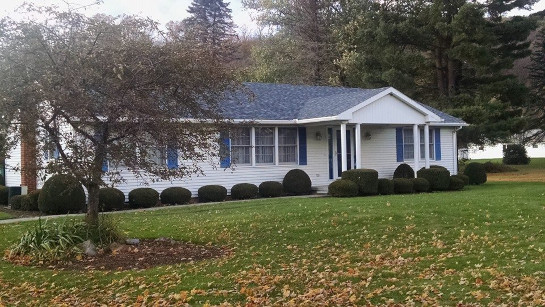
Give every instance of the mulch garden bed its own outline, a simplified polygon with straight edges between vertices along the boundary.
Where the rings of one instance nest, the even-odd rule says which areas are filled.
[[[85,270],[130,270],[147,269],[155,266],[168,265],[202,260],[222,257],[229,254],[229,250],[225,248],[221,247],[205,245],[199,245],[181,242],[165,238],[151,239],[140,240],[139,244],[134,245],[122,244],[114,244],[109,251],[99,251],[96,256],[84,256],[79,260],[75,260],[68,262],[63,262],[52,265],[46,265],[50,269]]]

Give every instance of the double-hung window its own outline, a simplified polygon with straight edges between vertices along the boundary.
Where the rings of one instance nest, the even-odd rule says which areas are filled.
[[[414,159],[414,137],[412,128],[403,128],[403,155],[404,159],[409,160]],[[430,128],[429,133],[429,147],[430,159],[433,160],[435,159],[435,130]],[[422,127],[419,131],[419,135],[420,141],[419,139],[420,149],[420,159],[423,160],[425,159],[425,139],[424,130]]]
[[[158,166],[162,166],[166,165],[166,148],[160,147],[153,147],[148,149],[147,154],[149,158],[149,159],[154,165]]]
[[[430,159],[433,160],[435,159],[435,130],[431,129],[429,131],[429,151]],[[425,142],[424,129],[420,129],[420,157],[421,159],[425,159]]]
[[[279,160],[279,163],[287,163],[285,164],[293,163],[297,163],[297,128],[279,128],[278,131]]]
[[[242,128],[237,128],[232,130],[230,135],[231,139],[231,158],[233,163],[238,164],[251,164],[251,133],[249,127],[244,127]]]
[[[274,128],[265,127],[261,128],[255,128],[255,154],[256,164],[274,164],[274,153],[275,149],[274,136]]]
[[[404,159],[409,160],[415,159],[414,158],[414,141],[413,132],[411,128],[407,128],[403,129],[403,155]]]

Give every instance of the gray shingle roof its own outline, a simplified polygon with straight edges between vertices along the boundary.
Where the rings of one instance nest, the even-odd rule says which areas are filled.
[[[221,103],[224,117],[235,119],[252,120],[285,120],[318,118],[338,115],[343,112],[388,89],[388,88],[367,89],[335,87],[261,83],[245,83],[246,88],[253,93],[253,97],[239,93]],[[444,119],[446,123],[463,123],[463,121],[433,108],[423,105],[429,110]]]

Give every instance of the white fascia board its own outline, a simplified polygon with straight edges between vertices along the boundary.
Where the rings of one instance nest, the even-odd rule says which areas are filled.
[[[459,128],[470,126],[470,124],[464,123],[430,123],[430,126],[435,126],[452,127],[461,127]]]
[[[256,120],[242,119],[233,119],[232,121],[235,123],[252,123],[268,125],[284,125],[297,124],[297,120],[296,119],[290,120],[262,120],[254,119]]]
[[[399,99],[414,109],[426,116],[426,122],[443,122],[444,120],[434,113],[425,108],[410,98],[391,86],[383,91],[367,99],[361,103],[345,111],[338,115],[339,118],[346,119],[351,119],[352,113],[358,110],[387,95],[392,95]]]
[[[306,119],[302,119],[300,120],[296,119],[294,120],[295,122],[300,124],[315,123],[332,121],[339,120],[339,117],[337,116],[330,116],[326,117],[314,118]]]

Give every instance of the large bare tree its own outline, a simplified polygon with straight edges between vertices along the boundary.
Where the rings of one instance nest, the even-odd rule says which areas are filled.
[[[100,15],[89,17],[74,11],[62,12],[52,8],[40,8],[28,7],[29,17],[22,20],[3,19],[0,24],[0,111],[3,125],[12,127],[5,144],[14,144],[21,135],[33,140],[37,147],[36,166],[50,173],[67,173],[76,177],[88,191],[87,219],[91,222],[98,221],[98,190],[108,182],[124,179],[115,170],[114,165],[122,165],[142,177],[163,179],[186,176],[199,171],[198,163],[213,158],[216,151],[210,147],[217,146],[216,133],[223,120],[220,115],[218,102],[226,92],[235,88],[235,83],[210,54],[180,40],[171,40],[159,31],[156,23],[152,20],[129,16],[115,17]],[[39,161],[44,151],[56,152],[58,159],[53,161]],[[173,163],[164,163],[173,156],[178,156]],[[104,169],[105,163],[111,167]]]

